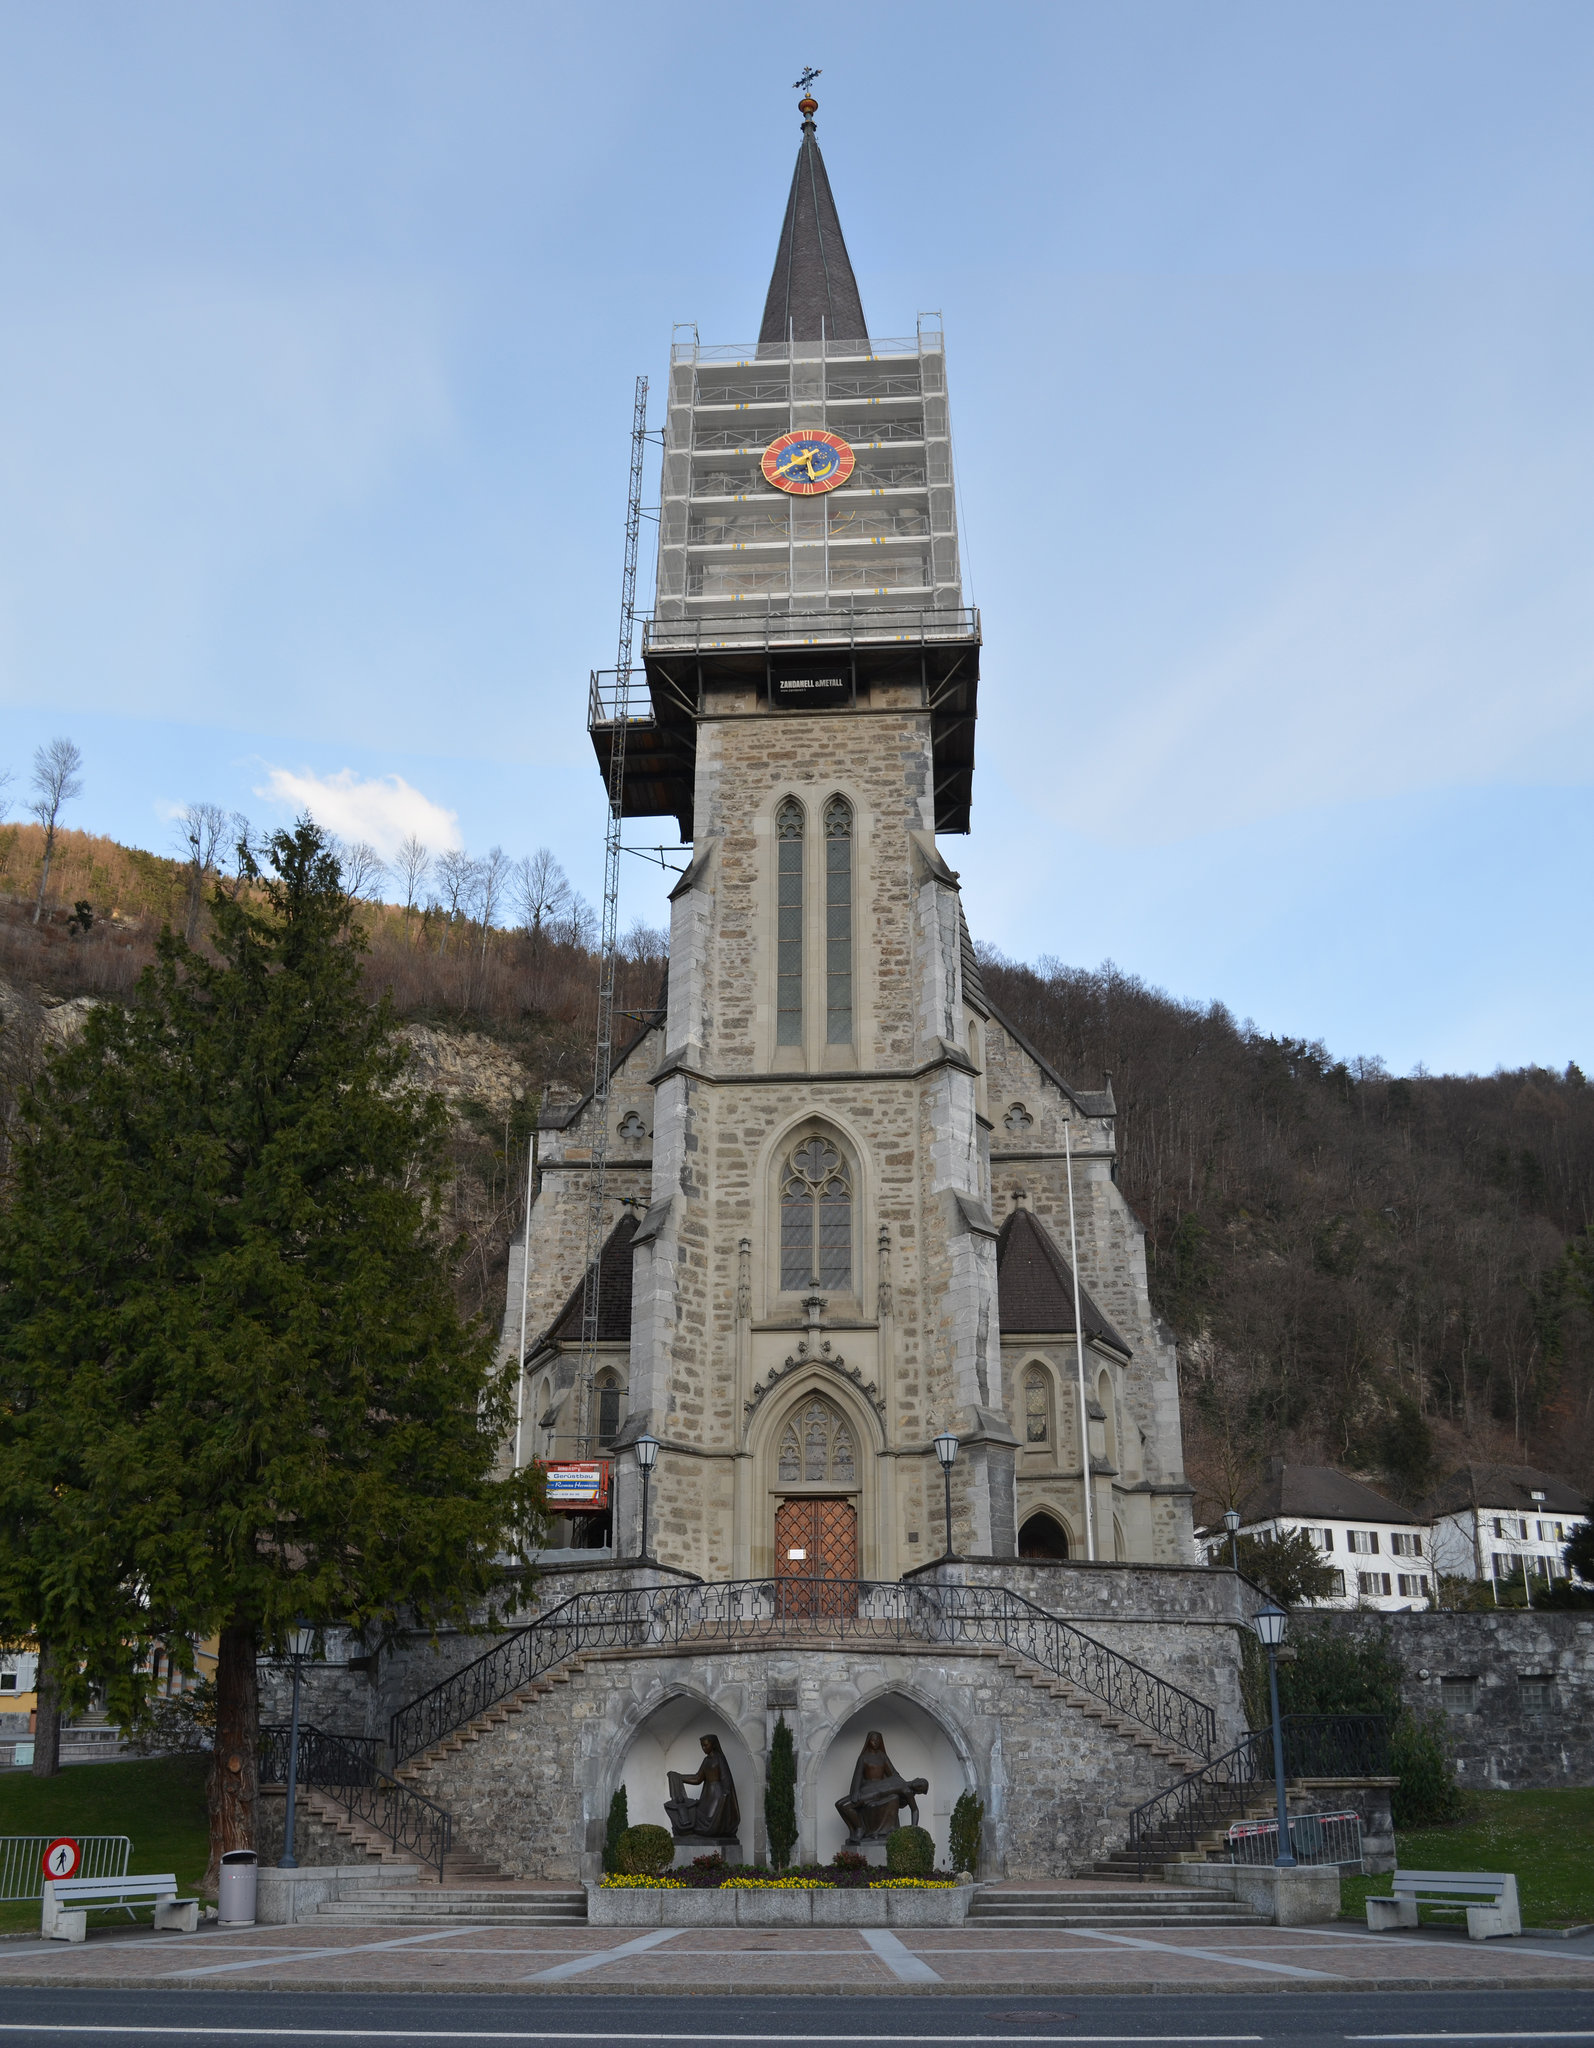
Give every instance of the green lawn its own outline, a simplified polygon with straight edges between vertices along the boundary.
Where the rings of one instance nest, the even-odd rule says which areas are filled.
[[[1594,1921],[1594,1788],[1545,1791],[1486,1791],[1469,1794],[1465,1819],[1454,1825],[1397,1833],[1397,1860],[1402,1869],[1513,1872],[1517,1879],[1524,1926],[1548,1927]],[[1391,1880],[1386,1876],[1342,1880],[1342,1915],[1366,1922],[1362,1904],[1369,1893],[1389,1896]],[[1424,1922],[1435,1916],[1424,1906]]]
[[[184,1895],[196,1893],[208,1859],[208,1830],[204,1786],[207,1757],[180,1757],[69,1766],[52,1779],[38,1779],[26,1772],[0,1773],[0,1835],[125,1834],[131,1838],[130,1875],[174,1871]],[[40,1909],[36,1902],[0,1903],[0,1932],[38,1927]]]

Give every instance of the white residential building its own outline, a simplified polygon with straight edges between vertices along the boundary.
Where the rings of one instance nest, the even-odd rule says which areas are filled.
[[[1268,1539],[1303,1531],[1336,1574],[1334,1589],[1326,1598],[1304,1604],[1332,1608],[1373,1608],[1390,1612],[1426,1609],[1433,1603],[1427,1520],[1409,1513],[1367,1485],[1329,1467],[1297,1465],[1273,1458],[1263,1481],[1240,1503],[1241,1534]],[[1220,1525],[1197,1532],[1212,1564],[1223,1565],[1229,1562],[1229,1537]]]
[[[1568,1576],[1562,1552],[1573,1533],[1587,1521],[1586,1504],[1575,1488],[1535,1468],[1465,1466],[1447,1478],[1430,1501],[1434,1561],[1440,1574],[1527,1588],[1528,1595]]]

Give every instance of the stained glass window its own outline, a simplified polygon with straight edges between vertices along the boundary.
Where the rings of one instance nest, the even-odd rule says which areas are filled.
[[[778,861],[777,888],[777,1045],[801,1045],[803,1041],[803,896],[804,810],[796,799],[788,798],[775,814]]]
[[[852,893],[853,814],[851,805],[840,796],[832,798],[825,810],[826,893],[826,974],[827,1044],[850,1044],[853,1036]]]
[[[1026,1440],[1031,1444],[1045,1444],[1049,1439],[1049,1391],[1044,1370],[1032,1367],[1025,1377]]]
[[[781,1192],[781,1288],[797,1292],[812,1287],[833,1291],[850,1291],[852,1284],[852,1193],[847,1165],[836,1145],[816,1135],[800,1142],[789,1158]]]

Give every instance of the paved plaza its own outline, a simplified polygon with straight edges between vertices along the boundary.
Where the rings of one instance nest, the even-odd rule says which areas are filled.
[[[1034,1931],[999,1928],[830,1930],[530,1928],[453,1925],[414,1930],[310,1925],[289,1928],[205,1929],[189,1937],[140,1929],[98,1929],[80,1946],[30,1940],[0,1943],[0,1985],[278,1990],[671,1993],[1106,1993],[1510,1989],[1514,1987],[1587,1990],[1594,2014],[1594,1939],[1532,1938],[1473,1943],[1449,1929],[1374,1936],[1347,1923],[1301,1928]]]

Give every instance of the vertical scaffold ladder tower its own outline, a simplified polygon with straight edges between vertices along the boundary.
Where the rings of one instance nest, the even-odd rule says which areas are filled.
[[[593,1117],[578,1389],[578,1456],[592,1455],[594,1385],[597,1366],[602,1249],[606,1231],[606,1183],[617,949],[622,810],[641,518],[648,378],[636,378],[615,686],[615,713],[609,753],[604,883],[592,1109]]]

